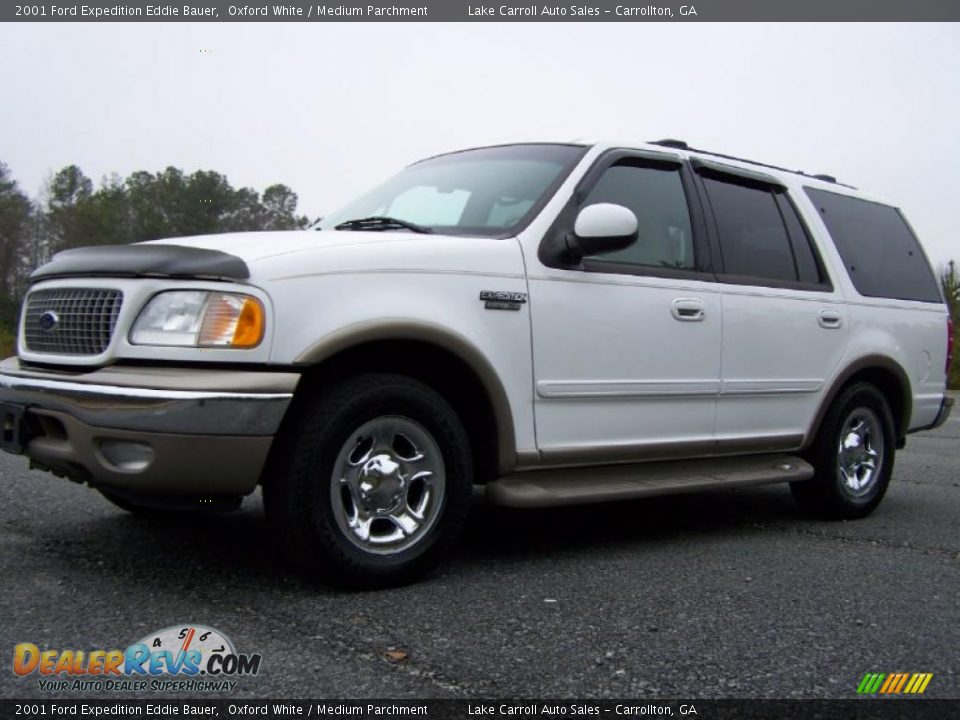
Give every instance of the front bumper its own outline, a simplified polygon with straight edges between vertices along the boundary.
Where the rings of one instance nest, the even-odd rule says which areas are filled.
[[[151,367],[115,366],[81,374],[24,368],[15,357],[0,363],[0,409],[6,412],[2,449],[27,455],[35,465],[83,481],[150,495],[200,497],[247,494],[255,489],[275,434],[293,396],[300,375],[293,373]]]

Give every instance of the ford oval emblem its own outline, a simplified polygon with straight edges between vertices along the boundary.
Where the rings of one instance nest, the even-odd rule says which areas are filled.
[[[51,332],[56,329],[59,323],[59,317],[54,311],[46,311],[39,317],[39,328],[45,332]]]

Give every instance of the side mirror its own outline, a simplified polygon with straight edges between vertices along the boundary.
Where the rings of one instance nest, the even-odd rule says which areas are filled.
[[[581,209],[576,218],[573,234],[567,237],[567,250],[577,262],[583,257],[627,248],[638,239],[638,220],[631,210],[621,205],[606,203],[598,203]]]

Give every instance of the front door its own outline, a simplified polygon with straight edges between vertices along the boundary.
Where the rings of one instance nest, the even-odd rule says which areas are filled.
[[[540,256],[527,258],[534,357],[534,395],[537,438],[543,464],[612,462],[711,453],[714,436],[714,418],[720,383],[721,325],[721,296],[708,267],[701,215],[691,213],[688,197],[693,180],[681,163],[618,150],[597,162],[550,234],[565,233],[580,208],[597,203],[615,203],[633,210],[639,221],[639,241],[623,250],[586,258],[575,266]]]

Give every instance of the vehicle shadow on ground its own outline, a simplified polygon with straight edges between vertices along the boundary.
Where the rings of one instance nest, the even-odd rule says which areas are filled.
[[[803,518],[785,485],[773,487],[715,491],[609,503],[537,509],[509,509],[478,501],[468,522],[461,545],[461,556],[470,559],[517,558],[555,551],[594,553],[602,547],[644,545],[692,536],[723,537],[743,534],[773,523],[795,522]]]
[[[595,505],[525,510],[496,507],[477,497],[451,565],[458,576],[492,564],[520,566],[542,562],[545,556],[560,551],[568,555],[584,553],[594,555],[600,550],[647,547],[674,540],[696,538],[705,543],[744,534],[779,532],[770,526],[796,522],[802,518],[785,486],[710,492]],[[109,546],[109,551],[99,555],[102,568],[125,574],[142,569],[151,573],[182,567],[186,557],[192,569],[201,569],[211,579],[218,576],[223,580],[243,579],[244,584],[282,583],[291,589],[332,590],[287,557],[268,525],[258,496],[247,500],[241,512],[218,514],[174,514],[155,516],[134,516],[116,511],[82,524],[87,546]]]

